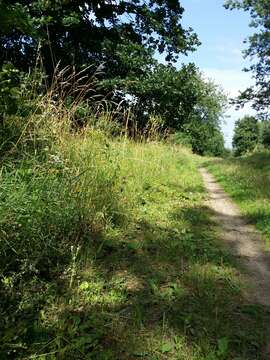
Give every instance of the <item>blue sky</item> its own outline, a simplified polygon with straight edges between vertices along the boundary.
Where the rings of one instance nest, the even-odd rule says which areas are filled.
[[[180,62],[193,62],[209,77],[217,83],[221,85],[227,94],[232,97],[237,95],[239,91],[244,89],[252,83],[251,74],[242,71],[243,68],[249,64],[249,60],[243,60],[242,51],[246,46],[243,42],[253,31],[248,27],[250,20],[249,13],[237,10],[229,11],[223,7],[223,0],[181,0],[181,5],[185,8],[185,12],[183,16],[183,25],[186,27],[192,27],[199,37],[202,44],[195,53],[190,53],[188,57],[180,60]],[[246,114],[252,114],[253,112],[248,106],[238,112],[232,107],[227,110],[225,122],[222,127],[226,142],[226,147],[231,147],[231,141],[233,133],[234,124],[236,120]]]

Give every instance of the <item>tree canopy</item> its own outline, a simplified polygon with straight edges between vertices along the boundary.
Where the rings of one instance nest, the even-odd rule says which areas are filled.
[[[164,120],[164,124],[168,127],[180,130],[183,124],[196,120],[214,125],[218,125],[223,114],[226,98],[222,90],[212,82],[204,78],[197,67],[193,64],[184,65],[178,70],[174,67],[156,63],[148,71],[144,76],[140,76],[129,82],[125,82],[119,81],[118,88],[122,88],[125,92],[133,96],[133,100],[139,112],[138,116],[142,119],[152,113],[162,116]]]
[[[103,1],[39,0],[30,1],[26,0],[0,2],[0,18],[2,25],[0,32],[0,83],[5,85],[5,92],[0,95],[0,106],[6,113],[17,112],[20,107],[22,88],[23,72],[31,73],[38,66],[51,81],[58,63],[61,68],[69,66],[78,70],[87,69],[90,73],[97,68],[101,69],[98,80],[98,92],[107,99],[113,100],[115,104],[124,103],[132,106],[137,123],[140,128],[145,127],[152,115],[162,119],[162,123],[168,130],[187,131],[186,124],[192,123],[194,127],[190,126],[190,134],[197,134],[197,141],[203,141],[194,129],[202,127],[204,133],[214,134],[219,144],[222,137],[220,129],[220,121],[226,99],[221,90],[211,82],[206,80],[193,63],[175,67],[175,63],[180,57],[195,49],[200,43],[197,36],[190,27],[184,29],[182,22],[184,10],[179,0],[131,0],[127,1],[121,0]],[[202,148],[194,145],[194,150],[201,153],[213,145]],[[165,65],[157,61],[157,54],[162,54],[165,60]]]
[[[236,155],[242,155],[248,152],[253,150],[257,144],[259,140],[259,125],[257,119],[251,116],[245,116],[237,121],[235,125],[233,140],[233,146]]]
[[[33,1],[21,0],[19,1],[6,1],[6,10],[11,11],[21,6],[32,27],[32,32],[22,27],[9,27],[0,33],[0,62],[10,60],[19,68],[27,69],[35,64],[37,52],[41,54],[47,72],[52,72],[57,62],[61,61],[63,66],[70,64],[82,65],[104,63],[107,78],[117,76],[124,77],[133,72],[137,73],[143,71],[143,64],[150,62],[153,52],[157,51],[165,55],[167,61],[176,61],[179,55],[194,50],[199,43],[197,36],[190,28],[184,29],[181,23],[184,10],[178,0],[112,1],[87,1],[37,0]]]
[[[257,30],[256,32],[248,38],[248,47],[244,52],[245,57],[250,57],[253,61],[251,66],[245,71],[251,71],[253,74],[255,82],[254,86],[248,88],[242,92],[238,99],[238,103],[241,105],[251,100],[254,108],[264,115],[269,116],[270,112],[269,103],[270,105],[270,80],[269,82],[270,74],[270,23],[269,19],[270,13],[270,0],[227,0],[225,6],[230,9],[243,9],[250,12],[252,19],[250,26]]]
[[[260,139],[263,146],[267,147],[265,148],[270,148],[270,120],[266,121],[264,121],[260,123],[261,139]]]

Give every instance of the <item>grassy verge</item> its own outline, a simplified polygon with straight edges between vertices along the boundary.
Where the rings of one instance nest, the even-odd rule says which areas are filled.
[[[245,360],[264,359],[263,352],[265,341],[265,312],[263,308],[244,302],[238,272],[225,248],[220,243],[215,226],[210,220],[209,210],[203,206],[204,190],[197,168],[197,158],[185,149],[157,143],[138,144],[126,140],[110,141],[99,132],[92,131],[83,135],[64,138],[57,146],[45,148],[40,155],[23,156],[17,161],[6,159],[2,165],[0,226],[1,236],[1,329],[0,354],[2,359],[118,359]]]
[[[256,153],[245,157],[222,160],[211,160],[206,164],[210,171],[214,174],[217,179],[232,198],[239,206],[243,214],[253,224],[263,233],[267,248],[270,249],[270,179],[269,175],[270,165],[270,152],[263,152],[261,153]]]

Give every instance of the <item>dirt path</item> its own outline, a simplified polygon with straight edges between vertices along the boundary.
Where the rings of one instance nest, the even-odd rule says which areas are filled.
[[[216,182],[211,174],[201,167],[200,172],[203,178],[205,186],[209,194],[207,202],[208,207],[214,211],[214,216],[215,220],[221,227],[223,239],[228,243],[232,250],[232,253],[239,258],[239,262],[246,270],[249,278],[249,282],[252,286],[252,293],[255,301],[263,305],[270,305],[270,255],[265,253],[262,247],[262,240],[260,236],[252,226],[248,225],[244,218],[240,213],[235,204],[231,201],[229,197]]]

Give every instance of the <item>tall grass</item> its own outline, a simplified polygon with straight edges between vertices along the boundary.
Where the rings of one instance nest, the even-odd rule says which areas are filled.
[[[130,214],[137,203],[142,184],[141,179],[137,179],[136,186],[130,184],[130,177],[137,175],[136,171],[140,168],[144,177],[149,165],[142,157],[134,158],[133,146],[126,136],[128,129],[115,124],[115,119],[121,117],[122,125],[132,118],[130,111],[122,112],[120,107],[110,103],[96,93],[96,84],[97,70],[90,79],[86,77],[87,69],[78,74],[68,67],[62,70],[56,69],[51,85],[44,96],[35,98],[33,93],[29,94],[29,98],[34,99],[34,109],[24,118],[13,116],[5,119],[5,126],[0,133],[2,137],[0,210],[0,254],[2,259],[0,267],[1,286],[1,326],[5,331],[1,349],[3,355],[7,351],[10,357],[25,347],[13,341],[16,332],[25,332],[19,326],[10,331],[10,321],[19,321],[27,312],[34,322],[37,315],[36,306],[40,306],[52,284],[56,284],[55,280],[61,278],[72,285],[78,260],[92,247],[102,248],[104,233],[109,229],[124,226],[130,221]],[[155,125],[151,125],[147,131],[154,137],[157,132]],[[151,165],[157,177],[160,167],[159,162]],[[124,136],[114,143],[109,137],[116,134]],[[130,163],[135,165],[131,172],[125,167]],[[83,112],[82,122],[78,122]]]
[[[88,87],[80,89],[76,73],[69,78],[67,68],[54,81],[46,96],[37,100],[36,109],[24,120],[14,117],[6,121],[9,136],[2,150],[1,166],[0,215],[0,359],[87,359],[106,360],[143,358],[147,359],[224,360],[235,358],[248,360],[262,359],[266,317],[263,309],[244,303],[238,273],[228,253],[218,241],[214,225],[209,219],[209,212],[203,205],[204,191],[197,167],[200,161],[185,148],[160,142],[159,130],[162,126],[160,119],[153,118],[144,132],[129,126],[133,122],[131,110],[123,111],[101,99],[93,98],[91,103],[85,104],[83,92],[87,93]],[[119,136],[114,138],[116,129],[113,124],[114,118],[121,118]],[[93,81],[87,85],[94,93]],[[83,115],[83,121],[75,123]]]

